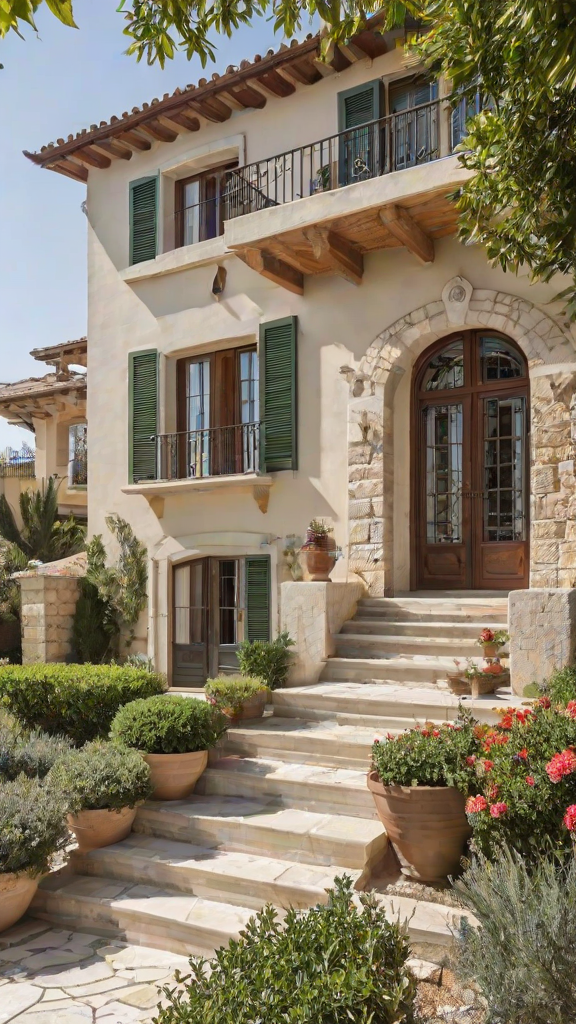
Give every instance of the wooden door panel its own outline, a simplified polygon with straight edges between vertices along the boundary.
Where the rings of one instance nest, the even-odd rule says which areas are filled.
[[[441,545],[435,546],[427,545],[425,550],[421,576],[421,584],[430,587],[466,587],[466,549],[464,545]]]
[[[521,588],[527,586],[528,566],[528,558],[527,543],[517,542],[500,542],[496,543],[484,543],[480,544],[479,575],[476,585],[480,587],[499,589],[512,589]]]

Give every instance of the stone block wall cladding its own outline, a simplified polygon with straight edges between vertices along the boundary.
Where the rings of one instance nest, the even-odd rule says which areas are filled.
[[[340,630],[343,624],[355,614],[357,603],[365,592],[365,586],[359,582],[291,582],[281,583],[281,629],[287,631],[295,642],[287,685],[311,684],[317,682],[327,660],[335,651],[334,637]]]
[[[512,685],[515,693],[522,696],[527,685],[550,678],[553,672],[567,665],[573,665],[576,658],[576,589],[558,589],[530,588],[511,592],[509,596],[510,663]]]
[[[79,592],[80,580],[76,577],[31,575],[20,577],[22,613],[22,652],[24,664],[43,662],[65,662],[69,657],[72,650],[71,639],[74,614]]]
[[[394,535],[393,531],[394,459],[394,392],[404,373],[411,372],[415,359],[433,342],[462,328],[489,328],[513,337],[527,356],[531,381],[531,587],[573,587],[576,583],[576,337],[567,321],[550,315],[526,300],[494,290],[476,289],[461,276],[448,281],[440,298],[399,319],[376,338],[356,370],[343,366],[341,371],[349,383],[348,481],[349,505],[349,570],[358,574],[373,596],[394,595]],[[406,465],[401,472],[410,473]]]

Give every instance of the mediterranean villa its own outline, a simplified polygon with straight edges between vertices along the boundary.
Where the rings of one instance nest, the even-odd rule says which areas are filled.
[[[380,34],[374,19],[366,30],[321,60],[318,35],[270,52],[27,154],[34,163],[86,185],[88,229],[88,513],[90,533],[105,533],[105,516],[114,511],[126,519],[150,552],[148,614],[138,635],[153,662],[178,687],[199,687],[209,675],[235,667],[235,650],[241,639],[268,639],[286,627],[296,639],[300,680],[317,681],[327,656],[333,656],[330,678],[437,680],[446,668],[445,629],[386,629],[396,646],[361,622],[345,625],[361,596],[366,617],[384,597],[445,597],[492,601],[506,620],[505,598],[509,593],[519,671],[537,623],[551,624],[550,609],[539,621],[539,592],[563,602],[576,581],[576,335],[557,298],[563,282],[537,283],[490,266],[482,249],[456,239],[457,214],[450,197],[468,175],[455,151],[465,133],[466,104],[450,104],[450,82],[431,79],[405,50],[409,29]],[[314,517],[331,524],[339,551],[332,585],[292,583],[286,555]],[[19,398],[17,417],[42,419],[43,393],[65,390],[54,466],[64,466],[68,434],[83,418],[78,407],[69,416],[70,378],[62,389],[65,345],[53,385],[36,383],[33,411]]]

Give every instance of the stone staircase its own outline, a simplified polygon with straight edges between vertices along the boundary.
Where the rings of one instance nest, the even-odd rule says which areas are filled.
[[[398,876],[398,868],[366,786],[366,770],[375,733],[399,732],[418,721],[454,719],[458,700],[435,683],[456,656],[479,655],[471,645],[483,625],[506,625],[505,597],[415,597],[361,601],[357,614],[336,638],[337,650],[317,685],[277,690],[265,719],[232,727],[188,801],[151,802],[139,809],[133,834],[122,843],[86,854],[74,851],[67,866],[43,880],[31,912],[58,925],[115,937],[176,952],[208,954],[239,933],[255,910],[269,900],[279,908],[306,907],[326,899],[325,891],[341,873],[352,875],[357,888],[384,889],[384,883]],[[408,921],[413,943],[446,944],[459,915],[447,906],[384,893],[379,897],[392,914]],[[515,703],[504,693],[467,701],[481,721],[496,721],[495,706]]]

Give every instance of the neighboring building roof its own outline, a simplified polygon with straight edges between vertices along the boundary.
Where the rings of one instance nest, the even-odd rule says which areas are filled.
[[[8,418],[10,422],[33,429],[33,418],[45,418],[53,412],[52,407],[57,400],[68,402],[77,406],[86,400],[86,374],[78,373],[61,374],[51,373],[41,378],[31,378],[9,384],[0,385],[0,414]]]
[[[154,141],[174,142],[182,132],[198,131],[206,122],[225,122],[234,110],[265,107],[268,96],[283,97],[293,94],[298,86],[311,85],[326,75],[345,70],[354,62],[365,57],[376,58],[389,50],[400,31],[381,33],[377,31],[383,15],[377,14],[368,20],[366,29],[351,39],[348,44],[333,46],[326,61],[320,60],[320,34],[310,35],[302,42],[292,41],[289,46],[283,44],[277,51],[269,50],[265,57],[256,54],[253,61],[243,60],[238,67],[229,65],[224,75],[213,74],[211,81],[205,79],[157,99],[96,125],[42,147],[39,153],[23,152],[35,163],[83,182],[87,181],[89,167],[108,168],[113,159],[130,159],[133,152],[149,150]]]
[[[70,341],[57,345],[34,349],[30,353],[33,358],[49,365],[55,365],[58,369],[65,368],[71,364],[83,366],[87,366],[87,338],[83,337],[79,339]]]

